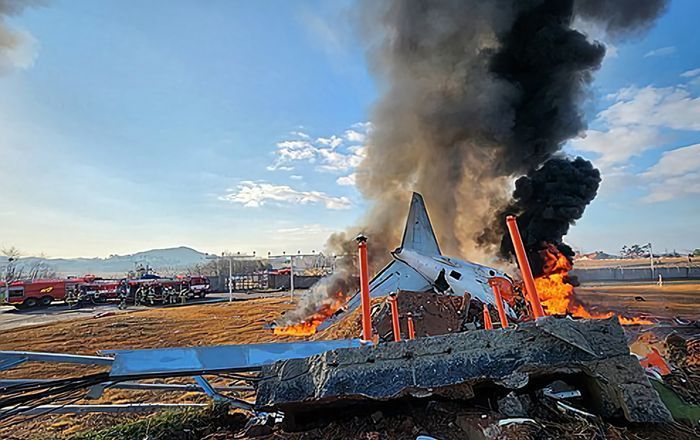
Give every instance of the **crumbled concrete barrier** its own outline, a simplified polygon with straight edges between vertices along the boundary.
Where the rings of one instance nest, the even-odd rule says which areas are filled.
[[[535,322],[525,323],[514,328],[465,332],[351,349],[339,349],[306,358],[281,361],[264,368],[257,389],[256,407],[263,411],[279,410],[290,416],[305,414],[315,411],[334,411],[338,408],[408,397],[416,398],[434,396],[463,401],[473,397],[481,390],[497,385],[507,389],[525,388],[536,382],[565,377],[587,389],[587,405],[605,417],[623,417],[632,422],[666,422],[671,420],[670,414],[648,381],[636,358],[630,355],[622,329],[616,318],[605,320],[575,320],[546,317]]]

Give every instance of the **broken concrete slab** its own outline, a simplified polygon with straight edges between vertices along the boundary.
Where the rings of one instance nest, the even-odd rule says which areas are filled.
[[[586,389],[589,406],[605,417],[622,417],[635,422],[667,422],[672,418],[648,381],[636,358],[630,355],[621,326],[615,318],[604,320],[575,320],[547,317],[535,322],[525,323],[514,328],[453,334],[351,349],[339,349],[303,359],[285,360],[264,368],[257,389],[256,407],[261,410],[278,410],[291,415],[350,406],[360,403],[381,402],[399,398],[439,396],[454,400],[464,400],[474,397],[482,387],[493,387],[491,392],[528,387],[540,382],[564,377]]]

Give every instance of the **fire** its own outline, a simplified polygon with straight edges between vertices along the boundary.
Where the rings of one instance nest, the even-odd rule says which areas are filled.
[[[544,275],[535,278],[535,284],[541,302],[547,313],[553,315],[562,315],[567,314],[581,318],[604,319],[613,316],[614,312],[600,313],[593,313],[588,311],[583,303],[576,298],[573,285],[568,282],[568,273],[573,267],[571,261],[554,246],[550,244],[544,250],[540,251],[540,257],[544,260],[543,271]],[[652,324],[652,321],[636,317],[630,318],[617,315],[621,325],[644,324]]]
[[[339,293],[335,299],[329,299],[328,302],[324,303],[319,310],[299,323],[287,326],[275,327],[272,332],[276,335],[309,336],[315,334],[318,327],[322,322],[336,313],[345,303],[345,294]]]

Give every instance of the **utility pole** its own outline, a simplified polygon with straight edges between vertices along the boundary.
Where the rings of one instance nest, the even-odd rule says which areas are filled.
[[[228,284],[229,302],[232,302],[233,290],[233,282],[232,269],[233,271],[232,262],[233,261],[231,255],[228,256],[229,269]],[[224,251],[223,253],[222,251],[222,259],[226,256]]]
[[[4,273],[5,287],[5,302],[9,303],[10,297],[10,271],[11,265],[15,259],[14,257],[8,257],[7,266],[6,264]]]
[[[654,257],[651,243],[648,243],[648,247],[650,256],[650,266],[652,282],[654,279],[654,269],[655,271],[654,264]]]
[[[232,256],[229,256],[229,302],[232,302],[233,288],[233,277],[232,272],[233,268],[232,261]]]
[[[294,255],[290,255],[290,299],[293,300],[294,298],[294,268],[293,261]]]

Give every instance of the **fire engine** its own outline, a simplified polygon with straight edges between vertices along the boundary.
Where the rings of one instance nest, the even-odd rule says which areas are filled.
[[[5,298],[5,302],[18,308],[29,308],[39,306],[47,306],[56,301],[61,301],[65,300],[67,292],[72,289],[77,285],[86,281],[86,278],[70,278],[66,279],[51,279],[27,281],[28,280],[20,280],[9,283],[9,289],[5,282],[0,282],[0,294]]]
[[[63,301],[72,306],[79,306],[85,304],[97,304],[112,301],[119,301],[124,304],[129,303],[151,305],[162,303],[172,303],[183,302],[195,297],[204,298],[210,290],[210,284],[208,278],[201,276],[196,276],[172,278],[163,278],[153,275],[146,275],[141,278],[116,280],[104,279],[89,275],[77,278],[37,280],[21,280],[10,282],[9,288],[4,282],[0,282],[0,297],[5,299],[5,303],[12,305],[19,309],[41,306],[48,306],[55,301]]]

